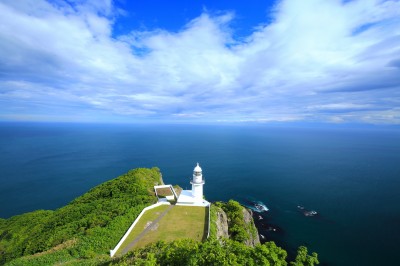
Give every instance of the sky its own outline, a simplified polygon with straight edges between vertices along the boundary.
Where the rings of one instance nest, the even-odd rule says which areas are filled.
[[[366,0],[289,0],[275,1],[247,0],[185,0],[176,1],[134,0],[1,0],[0,5],[0,121],[89,122],[107,122],[246,123],[301,122],[389,124],[400,124],[400,1]]]

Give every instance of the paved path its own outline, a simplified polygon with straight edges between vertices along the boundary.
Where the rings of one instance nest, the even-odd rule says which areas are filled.
[[[123,255],[130,251],[135,244],[149,231],[154,228],[161,219],[176,205],[171,205],[162,213],[145,229],[131,242],[124,248],[120,254],[121,255]]]

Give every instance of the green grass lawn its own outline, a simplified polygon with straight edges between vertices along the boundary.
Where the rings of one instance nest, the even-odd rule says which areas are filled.
[[[155,229],[148,232],[137,242],[133,248],[141,247],[159,240],[168,241],[185,238],[190,238],[199,241],[205,239],[207,233],[208,213],[207,207],[174,206],[159,222]],[[168,206],[161,206],[146,212],[139,221],[119,250],[118,253],[120,252],[144,230],[149,221],[153,221],[159,216],[155,214],[157,213],[161,214]]]
[[[145,212],[141,218],[137,223],[119,249],[118,248],[117,254],[121,254],[120,253],[129,243],[135,239],[135,237],[139,235],[146,227],[147,222],[155,220],[159,215],[169,207],[168,205],[161,205],[161,206],[151,209]]]

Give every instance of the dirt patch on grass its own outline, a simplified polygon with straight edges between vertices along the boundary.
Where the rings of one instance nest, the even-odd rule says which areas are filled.
[[[159,223],[155,223],[157,224],[154,224],[150,230],[153,231],[157,230],[159,226]]]

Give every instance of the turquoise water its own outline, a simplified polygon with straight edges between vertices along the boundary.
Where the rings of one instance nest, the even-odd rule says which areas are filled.
[[[295,250],[298,245],[306,244],[310,250],[318,252],[322,263],[330,265],[396,265],[400,241],[400,131],[395,128],[382,129],[371,127],[353,128],[332,126],[328,128],[320,127],[247,126],[127,125],[33,124],[0,123],[0,217],[6,217],[38,209],[56,209],[98,184],[115,177],[133,168],[158,166],[162,171],[165,182],[178,184],[184,188],[190,188],[189,180],[196,162],[201,164],[206,181],[204,189],[206,197],[212,201],[234,198],[241,201],[248,197],[263,201],[270,210],[266,216],[269,222],[282,228],[283,232],[266,234],[268,238],[290,250]],[[319,217],[305,217],[297,210],[297,204],[320,212]]]

